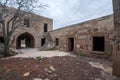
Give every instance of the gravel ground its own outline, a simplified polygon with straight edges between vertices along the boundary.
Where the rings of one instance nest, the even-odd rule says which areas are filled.
[[[111,70],[112,63],[113,62],[104,60],[96,59],[95,59],[83,57],[77,57],[66,56],[62,57],[42,58],[36,58],[38,59],[32,58],[12,58],[8,59],[0,60],[0,80],[120,80],[119,78],[115,78],[117,77],[111,75],[112,69]]]

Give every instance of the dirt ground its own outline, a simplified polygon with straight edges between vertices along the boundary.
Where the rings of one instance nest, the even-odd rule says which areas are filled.
[[[95,59],[83,57],[74,57],[67,56],[63,57],[59,57],[47,58],[43,58],[43,59],[39,57],[37,59],[33,58],[9,58],[11,59],[0,60],[0,80],[120,80],[120,78],[116,78],[115,76],[112,76],[112,70],[111,72],[112,63],[113,62],[99,59]]]

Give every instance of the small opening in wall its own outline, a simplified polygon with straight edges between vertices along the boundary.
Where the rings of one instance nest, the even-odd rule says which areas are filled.
[[[104,52],[105,50],[105,41],[104,37],[93,37],[93,51],[99,51]]]
[[[60,45],[59,44],[59,40],[60,39],[56,38],[56,46]]]
[[[41,45],[42,47],[45,43],[45,38],[42,38],[41,41]]]
[[[47,32],[48,30],[48,24],[46,23],[44,23],[44,32]]]
[[[29,19],[24,19],[24,25],[27,27],[29,27]]]
[[[74,49],[74,38],[69,38],[68,41],[69,42],[68,45],[69,51],[73,51]]]
[[[4,43],[4,37],[0,37],[0,43]]]

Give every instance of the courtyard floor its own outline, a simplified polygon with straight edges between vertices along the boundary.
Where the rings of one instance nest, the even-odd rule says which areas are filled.
[[[42,51],[38,52],[37,49],[22,49],[23,54],[21,54],[5,59],[1,59],[0,62],[0,80],[120,80],[120,78],[118,78],[114,76],[112,76],[112,62],[110,61],[98,59],[89,58],[81,56],[75,56],[70,54],[70,53],[59,51]]]
[[[40,51],[37,49],[29,48],[31,49],[20,49],[19,51],[23,53],[24,54],[20,54],[12,57],[16,58],[20,57],[25,58],[31,58],[40,57],[38,56],[43,57],[49,57],[47,58],[58,56],[75,56],[70,54],[70,53],[57,50],[49,51]]]

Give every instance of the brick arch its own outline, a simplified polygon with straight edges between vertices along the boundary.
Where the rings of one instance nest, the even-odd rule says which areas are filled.
[[[33,35],[27,32],[21,34],[17,37],[16,42],[16,49],[18,49],[23,48],[21,45],[22,44],[21,40],[24,40],[25,41],[24,45],[25,43],[25,47],[24,48],[34,48],[35,46],[35,40]]]

